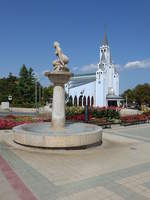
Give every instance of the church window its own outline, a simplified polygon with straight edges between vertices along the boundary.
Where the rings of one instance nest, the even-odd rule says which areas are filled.
[[[72,100],[73,102],[73,99],[71,95],[69,98],[69,106],[72,106],[73,104]]]
[[[95,105],[94,104],[94,99],[92,95],[91,100],[91,106]]]
[[[99,85],[101,82],[102,81],[98,81]]]
[[[87,101],[88,106],[90,106],[90,96],[88,96],[88,101],[87,99],[88,103]]]
[[[75,96],[74,99],[74,106],[77,106],[77,96]]]
[[[104,52],[106,52],[106,49],[104,49]]]
[[[79,99],[79,106],[82,106],[82,96],[80,96]]]
[[[86,97],[84,95],[83,100],[83,105],[86,106]]]
[[[101,73],[102,75],[102,72]]]

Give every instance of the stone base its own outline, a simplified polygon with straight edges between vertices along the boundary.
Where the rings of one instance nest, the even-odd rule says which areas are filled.
[[[13,130],[14,141],[17,143],[28,146],[37,147],[52,148],[56,149],[57,148],[68,148],[72,149],[73,148],[88,147],[92,145],[101,144],[102,142],[102,128],[98,126],[89,124],[81,123],[67,123],[65,128],[63,130],[54,132],[50,127],[50,123],[35,123],[31,124],[26,124],[15,127]]]

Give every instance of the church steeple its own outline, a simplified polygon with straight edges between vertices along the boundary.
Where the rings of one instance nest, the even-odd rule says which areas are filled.
[[[107,46],[108,46],[108,41],[106,32],[104,32],[104,39],[102,43],[102,45]]]
[[[110,51],[110,50],[109,46],[106,32],[104,32],[104,38],[102,44],[100,48],[100,64],[103,64],[107,63],[108,64],[112,64],[111,56]]]

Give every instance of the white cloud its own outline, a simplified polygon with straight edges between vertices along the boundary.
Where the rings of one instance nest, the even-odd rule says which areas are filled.
[[[133,61],[129,62],[126,64],[124,66],[125,69],[141,69],[150,68],[150,59],[144,59],[146,60],[137,61]]]
[[[74,73],[89,73],[96,72],[96,71],[98,68],[98,64],[89,64],[85,65],[79,68],[80,67],[73,67],[72,70]],[[119,64],[115,64],[116,69],[117,71],[121,71],[122,69],[120,65]]]
[[[86,71],[86,73],[89,72],[95,72],[98,68],[98,64],[88,64],[90,65],[86,65],[82,67],[81,67],[80,71],[85,73]]]

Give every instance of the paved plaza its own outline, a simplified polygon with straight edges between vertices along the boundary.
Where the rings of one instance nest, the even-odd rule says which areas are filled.
[[[72,200],[136,200],[146,200],[150,199],[150,124],[145,124],[143,125],[139,125],[124,127],[117,125],[112,127],[112,129],[105,129],[103,133],[103,144],[100,146],[83,150],[54,150],[27,148],[12,143],[12,131],[0,131],[0,200]]]

